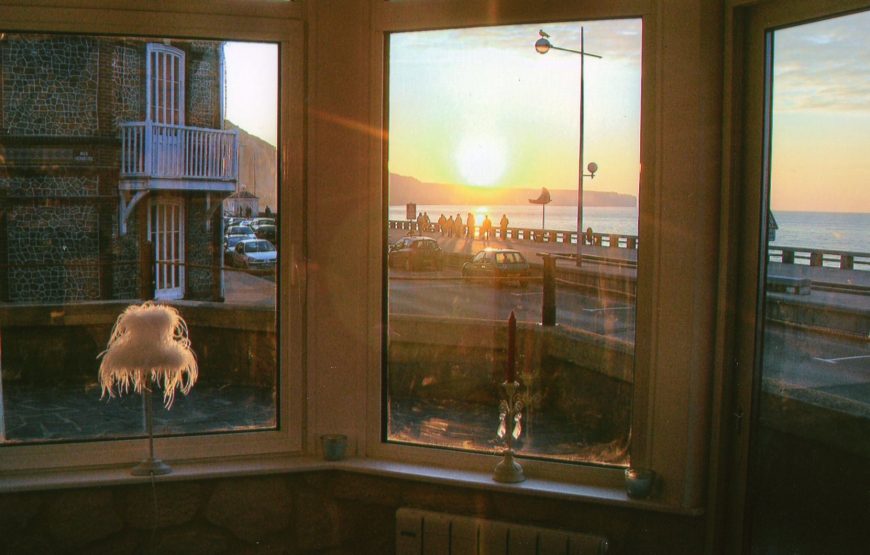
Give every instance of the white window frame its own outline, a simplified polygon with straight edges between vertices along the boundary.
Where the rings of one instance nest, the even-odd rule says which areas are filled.
[[[286,225],[282,225],[280,269],[282,275],[289,275],[289,269],[298,266],[291,258],[302,249],[302,187],[292,185],[302,183],[302,159],[303,47],[302,9],[298,4],[236,0],[191,0],[175,4],[161,3],[155,7],[143,7],[141,2],[130,0],[70,0],[65,4],[51,0],[0,0],[0,20],[5,32],[50,32],[98,35],[154,36],[163,38],[232,40],[273,42],[279,45],[280,94],[279,157],[280,214],[286,214]],[[305,279],[282,279],[278,304],[279,403],[277,407],[278,430],[155,438],[155,452],[163,459],[169,461],[224,461],[248,456],[285,455],[301,454],[304,449],[303,416],[305,409],[302,346],[303,340],[302,293]],[[136,464],[148,451],[147,439],[140,439],[0,446],[0,473],[26,473]]]
[[[185,54],[183,50],[167,45],[152,43],[147,43],[146,51],[146,121],[167,125],[180,126],[185,125],[185,92],[186,84],[185,80],[186,64]],[[169,81],[160,77],[166,74],[167,69],[171,77]]]
[[[157,193],[150,204],[147,225],[147,234],[153,246],[154,260],[155,298],[162,300],[173,300],[180,299],[184,296],[186,280],[185,255],[185,205],[183,196],[175,194]],[[174,275],[177,270],[178,276]]]
[[[668,268],[682,267],[686,257],[707,258],[717,249],[715,226],[702,225],[697,202],[701,203],[701,212],[715,211],[718,186],[718,143],[703,151],[698,169],[675,161],[693,140],[676,136],[684,125],[693,132],[703,127],[702,118],[712,114],[688,113],[676,102],[662,102],[664,93],[661,72],[669,57],[660,44],[661,38],[678,32],[670,19],[671,28],[662,28],[662,7],[653,1],[637,0],[588,2],[546,6],[517,0],[499,3],[499,25],[612,18],[639,18],[643,20],[641,127],[640,235],[644,237],[639,261],[631,460],[633,465],[652,468],[660,475],[663,486],[652,506],[694,514],[703,510],[710,402],[708,396],[711,376],[715,273],[715,264],[680,273]],[[374,2],[371,63],[376,90],[370,106],[372,128],[386,132],[386,37],[387,33],[494,25],[489,2],[444,2],[420,0],[413,2]],[[384,442],[381,418],[368,417],[365,452],[371,457],[490,473],[497,460],[495,456]],[[621,488],[624,480],[622,469],[522,459],[526,475],[568,483]],[[375,333],[369,359],[367,414],[380,416],[383,390],[382,361],[386,353],[386,341]],[[373,165],[369,181],[374,201],[370,209],[387,217],[382,185],[386,174],[386,141],[380,134],[371,141]],[[370,287],[369,305],[381,309],[370,311],[369,330],[380,330],[388,316],[383,301],[384,265],[370,264]],[[673,231],[699,221],[695,245],[679,244]],[[701,176],[709,179],[701,196],[695,199],[674,190],[691,190]],[[382,252],[384,222],[370,238],[369,252]],[[669,141],[661,135],[663,120],[669,124]],[[690,31],[702,42],[700,26]],[[663,154],[673,156],[665,164]]]

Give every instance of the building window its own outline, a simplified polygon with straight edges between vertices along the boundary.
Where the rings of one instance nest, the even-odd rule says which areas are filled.
[[[498,404],[508,360],[514,360],[523,408],[517,452],[523,456],[558,461],[626,465],[629,461],[633,389],[637,277],[642,23],[638,18],[601,21],[521,25],[391,33],[388,37],[388,220],[385,233],[387,330],[383,437],[388,443],[433,446],[491,454],[498,449]],[[512,312],[518,321],[514,353],[508,347],[508,320]]]
[[[277,152],[278,44],[86,35],[8,32],[0,35],[0,140],[4,147],[0,170],[0,448],[74,441],[139,438],[144,435],[141,398],[133,393],[117,398],[101,398],[97,377],[98,355],[105,349],[114,321],[127,305],[150,299],[172,303],[186,320],[201,376],[189,395],[177,397],[170,411],[162,408],[156,394],[155,433],[158,437],[225,432],[277,431],[287,392],[277,336],[281,222],[287,215],[279,205]],[[248,200],[244,217],[237,216],[230,198],[243,192]]]

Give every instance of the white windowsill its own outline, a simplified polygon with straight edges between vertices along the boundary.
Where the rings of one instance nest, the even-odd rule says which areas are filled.
[[[172,474],[156,477],[157,481],[166,482],[333,470],[481,490],[532,496],[693,516],[701,515],[703,510],[672,507],[653,500],[647,501],[629,499],[622,489],[571,484],[549,480],[530,478],[519,484],[496,483],[488,473],[440,468],[435,466],[410,464],[384,460],[355,458],[332,462],[313,457],[282,456],[249,458],[220,461],[172,462]],[[15,473],[0,478],[0,494],[4,493],[121,485],[131,485],[150,482],[150,478],[130,475],[131,465],[122,467],[75,469]]]

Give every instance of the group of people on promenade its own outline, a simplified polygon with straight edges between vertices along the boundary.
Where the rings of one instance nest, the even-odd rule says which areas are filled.
[[[420,212],[417,217],[416,222],[419,230],[440,232],[442,236],[475,238],[476,231],[478,233],[477,237],[486,241],[495,237],[495,232],[493,224],[488,215],[486,215],[478,228],[474,214],[469,212],[464,222],[461,216],[458,212],[455,217],[451,216],[447,217],[442,213],[436,222],[437,226],[432,224],[427,212]],[[506,238],[509,219],[503,214],[499,223],[500,237]]]

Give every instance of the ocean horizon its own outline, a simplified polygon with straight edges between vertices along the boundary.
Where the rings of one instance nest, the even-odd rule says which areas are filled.
[[[816,248],[826,250],[869,253],[868,240],[870,236],[870,213],[780,211],[773,210],[778,227],[773,245],[781,247]],[[484,216],[488,215],[496,227],[503,213],[508,216],[510,227],[518,227],[538,229],[542,228],[542,210],[540,205],[422,205],[417,205],[417,212],[427,212],[431,221],[436,222],[442,213],[447,217],[459,213],[465,221],[468,212],[473,212],[478,226],[483,220]],[[583,229],[591,227],[594,233],[629,235],[637,236],[638,207],[618,207],[586,206],[583,215]],[[545,229],[565,231],[576,230],[576,206],[555,206],[549,205],[543,214]],[[389,210],[389,220],[406,220],[405,205],[390,205]]]

